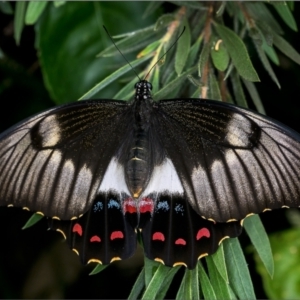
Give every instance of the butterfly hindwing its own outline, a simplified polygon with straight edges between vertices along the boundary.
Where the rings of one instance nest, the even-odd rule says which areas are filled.
[[[269,118],[235,106],[215,101],[189,99],[167,100],[159,102],[156,119],[157,131],[167,154],[173,162],[184,188],[188,201],[194,210],[206,218],[210,218],[218,222],[225,222],[231,219],[238,220],[242,219],[251,213],[259,213],[266,209],[272,209],[284,206],[298,207],[300,203],[300,138],[298,134],[285,126]]]
[[[131,109],[125,102],[117,101],[101,100],[97,101],[83,101],[59,107],[37,115],[20,123],[0,135],[0,204],[26,207],[34,211],[39,211],[50,217],[58,217],[62,219],[70,219],[87,211],[91,206],[105,171],[112,157],[119,148],[121,141],[130,129]]]
[[[96,197],[90,210],[80,218],[70,221],[62,221],[53,219],[49,220],[50,229],[62,232],[68,243],[71,249],[75,251],[80,257],[82,263],[86,264],[91,262],[95,262],[103,264],[108,264],[115,260],[126,259],[133,255],[136,249],[136,236],[135,229],[137,220],[136,215],[131,214],[131,220],[135,219],[135,225],[129,222],[124,214],[123,203],[119,194],[113,193],[100,193]]]

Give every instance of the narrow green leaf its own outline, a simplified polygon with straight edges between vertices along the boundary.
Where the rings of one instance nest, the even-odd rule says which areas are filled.
[[[259,95],[255,86],[254,83],[247,81],[243,79],[242,80],[242,81],[246,88],[258,112],[262,114],[266,114],[265,113],[264,107]]]
[[[247,80],[252,81],[259,81],[259,78],[252,64],[250,59],[246,48],[243,42],[235,32],[224,26],[216,23],[214,23],[216,31],[223,41],[233,63],[237,70],[240,75]]]
[[[171,268],[169,267],[167,267],[162,264],[160,264],[155,273],[154,273],[152,278],[143,295],[141,299],[146,299],[144,300],[151,299],[156,299],[156,295],[157,295],[161,287],[164,283],[164,281]]]
[[[263,41],[262,48],[267,55],[275,65],[279,66],[280,63],[279,60],[278,56],[276,52],[273,47],[269,46],[263,38]]]
[[[54,1],[53,3],[55,7],[58,7],[63,5],[67,2],[66,1],[62,1],[56,0],[58,1]]]
[[[292,30],[297,31],[297,25],[295,20],[287,4],[285,3],[274,3],[273,1],[273,6],[282,19]]]
[[[132,62],[131,61],[131,66],[127,64],[111,74],[95,86],[81,97],[80,96],[79,100],[85,99],[89,99],[109,84],[124,74],[125,74],[130,71],[132,71],[132,67],[134,68],[141,64],[152,56],[150,55],[143,57]]]
[[[158,262],[148,259],[145,255],[144,259],[145,277],[145,284],[146,288],[148,287],[151,281],[154,274],[161,264]]]
[[[48,2],[46,1],[30,1],[27,8],[25,18],[25,24],[28,25],[32,25],[36,23],[38,19],[41,15],[45,9]]]
[[[149,16],[150,15],[155,11],[161,6],[162,6],[163,2],[164,1],[150,1],[142,16],[142,20],[143,19]]]
[[[178,76],[181,74],[186,64],[190,49],[191,37],[189,24],[188,24],[187,20],[184,21],[185,31],[177,43],[175,58],[175,69]]]
[[[95,268],[88,274],[91,275],[95,275],[101,272],[110,265],[105,265],[97,264]]]
[[[203,39],[202,35],[200,35],[197,40],[192,46],[190,49],[189,56],[186,64],[187,68],[191,67],[195,62],[197,55],[199,52],[200,46]]]
[[[175,16],[172,14],[165,14],[161,16],[157,19],[157,20],[155,24],[154,29],[155,31],[158,30],[162,29],[169,25],[169,24],[175,20]]]
[[[177,294],[175,299],[199,299],[199,290],[198,269],[198,264],[195,266],[197,267],[192,270],[186,269],[185,272],[184,276]]]
[[[238,240],[237,238],[230,238],[225,241],[227,247],[224,247],[228,273],[230,285],[234,292],[236,296],[240,299],[256,299],[253,286],[250,275],[244,255]]]
[[[216,12],[216,16],[219,17],[224,13],[226,5],[226,1],[222,1],[220,6],[217,10]]]
[[[231,73],[230,77],[233,89],[233,91],[236,103],[240,106],[245,107],[247,108],[248,106],[244,93],[241,83],[240,78],[235,70],[234,69]]]
[[[143,56],[147,55],[152,52],[156,51],[159,46],[161,42],[160,40],[156,41],[153,41],[155,42],[151,43],[145,48],[141,51],[139,52],[138,57],[139,58]]]
[[[212,255],[212,259],[217,269],[222,277],[226,283],[229,283],[227,271],[225,260],[224,251],[224,246],[223,242],[219,247],[217,251]]]
[[[206,262],[207,262],[209,276],[215,292],[217,299],[230,299],[231,295],[229,290],[228,285],[221,275],[220,274],[215,265],[211,256],[207,256],[206,258]]]
[[[159,87],[160,77],[160,69],[161,68],[157,67],[154,69],[154,73],[152,79],[152,93],[155,94],[158,90],[159,92],[160,85]]]
[[[266,24],[275,31],[275,32],[279,34],[283,34],[283,31],[273,14],[270,11],[264,3],[260,2],[246,2],[246,0],[243,4],[247,10],[247,11],[254,20],[258,20]]]
[[[182,82],[186,80],[187,75],[194,73],[197,69],[197,66],[194,66],[183,73],[172,81],[166,85],[156,93],[155,93],[153,97],[158,100],[166,98],[169,94],[170,93],[179,86]]]
[[[134,284],[134,285],[131,291],[129,297],[128,295],[128,300],[133,300],[138,299],[142,291],[145,286],[145,268],[143,268]]]
[[[17,45],[20,45],[21,34],[24,26],[25,12],[26,12],[27,2],[25,1],[17,1],[16,4],[15,8],[14,25],[14,36]]]
[[[211,51],[211,56],[213,63],[217,70],[224,71],[228,68],[230,58],[228,53],[221,40],[217,42],[218,46],[216,44]]]
[[[154,30],[154,26],[150,26],[133,32],[127,33],[125,34],[128,36],[119,41],[115,43],[122,52],[124,54],[143,48],[145,46],[149,45],[150,43],[149,39],[155,35],[157,34]],[[119,55],[119,52],[115,46],[116,45],[111,45],[95,56],[98,57],[111,57],[117,55]],[[117,36],[114,36],[114,38],[120,38],[124,36],[125,35],[119,36],[121,35]]]
[[[34,213],[29,219],[26,223],[22,228],[22,229],[26,229],[34,225],[44,217],[44,216],[38,213]]]
[[[174,277],[180,268],[179,266],[177,267],[175,267],[171,268],[171,269],[164,280],[164,282],[156,296],[156,300],[163,299],[164,299],[167,292],[171,284]]]
[[[267,234],[263,225],[258,215],[254,215],[250,217],[249,217],[244,220],[243,225],[252,243],[256,250],[264,265],[271,277],[273,276],[274,270],[274,264],[272,252],[269,240]]]
[[[276,84],[278,87],[279,89],[280,87],[280,85],[278,80],[273,70],[271,65],[270,64],[268,59],[262,47],[256,44],[255,43],[256,52],[257,50],[260,59],[265,69],[268,73],[272,79]]]
[[[274,45],[282,52],[287,56],[298,64],[300,64],[300,56],[298,52],[285,40],[280,36],[276,34],[274,34],[273,41]]]
[[[218,82],[214,73],[212,72],[210,72],[209,75],[209,82],[208,97],[209,99],[218,100],[222,100],[220,91]]]
[[[204,299],[214,300],[218,300],[217,299],[215,292],[211,283],[201,262],[200,260],[199,263],[199,267],[198,265],[199,275],[199,279],[201,287],[202,293],[203,291]]]

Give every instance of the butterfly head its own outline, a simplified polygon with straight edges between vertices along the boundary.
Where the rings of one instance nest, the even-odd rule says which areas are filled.
[[[141,100],[152,99],[151,94],[152,87],[151,83],[150,83],[146,80],[141,80],[135,84],[135,88],[136,92],[135,97],[136,100]]]

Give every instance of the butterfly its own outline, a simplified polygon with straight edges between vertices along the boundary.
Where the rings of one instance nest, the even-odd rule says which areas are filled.
[[[241,221],[250,214],[283,207],[300,207],[300,135],[286,126],[270,118],[237,106],[212,100],[194,99],[178,99],[154,101],[151,96],[152,85],[147,80],[140,80],[135,86],[136,92],[132,102],[116,100],[86,100],[53,108],[22,121],[0,135],[0,205],[23,207],[48,217],[50,228],[61,232],[83,263],[95,262],[105,264],[132,256],[136,250],[137,235],[141,236],[142,243],[147,257],[169,266],[184,265],[192,269],[201,257],[214,253],[225,238],[239,236],[242,230]]]

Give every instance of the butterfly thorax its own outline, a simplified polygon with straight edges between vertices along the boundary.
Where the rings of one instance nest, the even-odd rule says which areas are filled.
[[[135,100],[133,104],[134,114],[134,129],[132,142],[129,148],[125,168],[125,172],[126,182],[131,193],[134,198],[138,198],[149,181],[149,179],[152,169],[151,156],[149,152],[150,145],[149,138],[149,131],[152,107],[151,103],[152,103],[151,93],[152,85],[144,80],[137,83],[135,86],[136,91]]]

